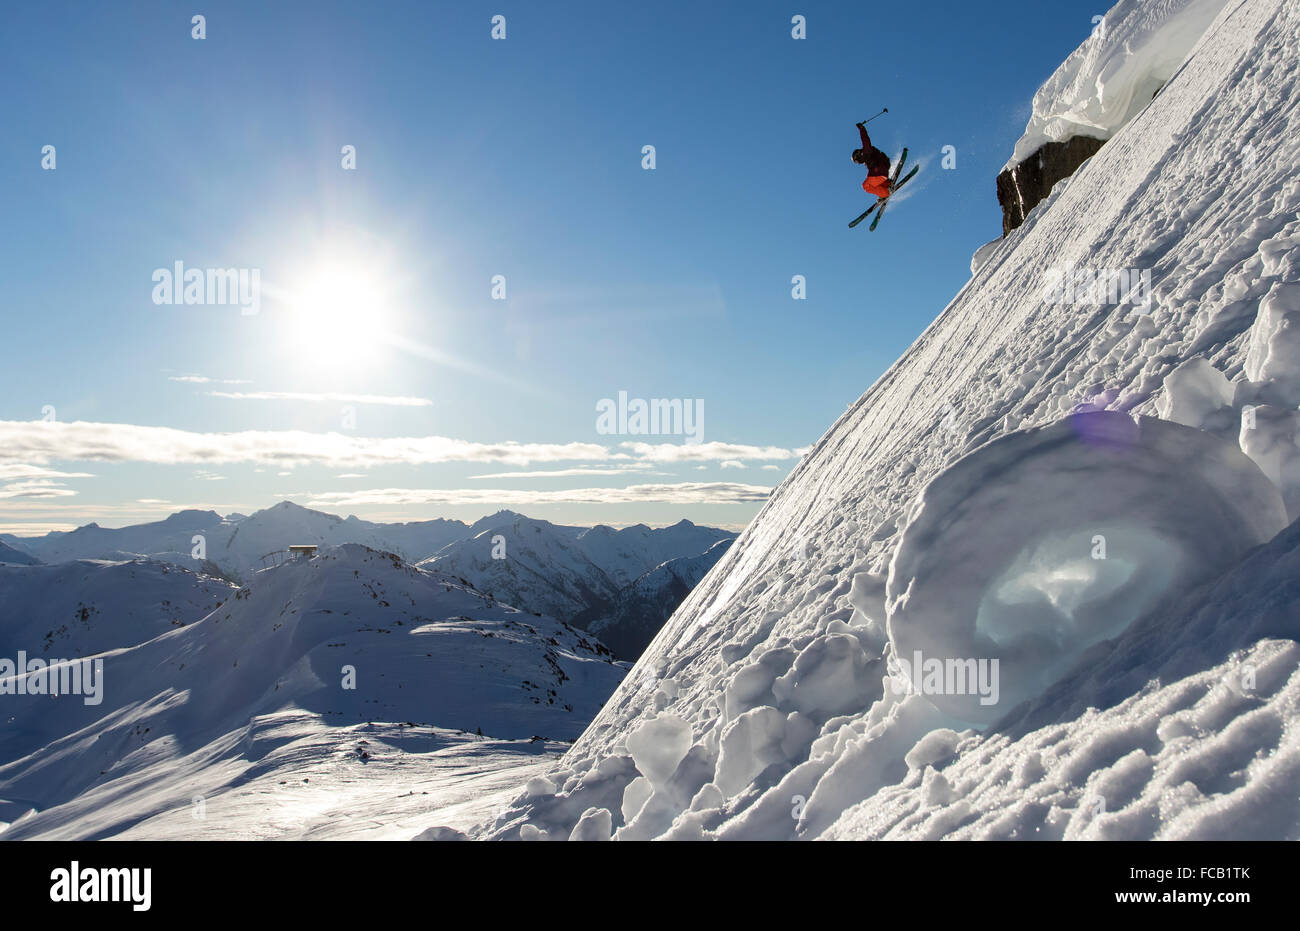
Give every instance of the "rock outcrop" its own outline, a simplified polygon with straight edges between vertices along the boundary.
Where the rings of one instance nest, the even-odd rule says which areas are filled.
[[[1105,140],[1079,135],[1062,142],[1047,142],[1025,160],[999,174],[997,178],[997,196],[1003,211],[1003,236],[1021,224],[1030,210],[1049,194],[1055,184],[1072,173],[1103,146]]]

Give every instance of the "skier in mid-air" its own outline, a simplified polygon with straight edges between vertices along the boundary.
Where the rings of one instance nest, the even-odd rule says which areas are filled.
[[[862,147],[854,150],[852,154],[852,161],[868,168],[868,175],[861,185],[867,193],[883,198],[890,194],[890,179],[891,161],[888,155],[872,145],[864,121],[856,124],[859,131]]]
[[[902,170],[907,159],[908,149],[903,148],[896,167],[892,165],[890,157],[884,152],[873,146],[865,125],[867,121],[857,122],[862,147],[852,151],[852,161],[867,168],[868,174],[861,186],[865,192],[878,199],[860,215],[848,224],[850,228],[855,227],[874,211],[877,215],[870,226],[871,231],[875,229],[891,195],[916,174],[920,166],[914,166],[908,174],[899,179],[898,175]],[[878,116],[888,112],[886,107]]]

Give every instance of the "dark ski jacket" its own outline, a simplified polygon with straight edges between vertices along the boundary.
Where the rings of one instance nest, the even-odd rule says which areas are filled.
[[[868,176],[889,176],[891,165],[890,157],[872,145],[868,133],[863,124],[858,124],[863,150],[866,155],[866,167],[868,171]]]

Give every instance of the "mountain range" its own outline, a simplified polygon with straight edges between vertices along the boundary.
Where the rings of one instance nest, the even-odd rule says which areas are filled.
[[[682,521],[670,527],[651,528],[641,524],[618,529],[602,525],[589,528],[559,525],[503,510],[470,524],[444,519],[405,523],[375,523],[352,516],[342,518],[285,501],[247,516],[192,509],[180,511],[160,521],[118,528],[104,528],[95,523],[34,538],[0,534],[0,562],[56,564],[79,559],[131,560],[146,557],[220,576],[236,583],[283,559],[290,544],[329,546],[356,543],[460,577],[501,601],[527,611],[542,613],[582,628],[598,623],[620,658],[633,660],[692,586],[723,553],[735,534]]]
[[[284,836],[281,820],[299,831],[324,807],[383,806],[357,836],[418,828],[428,805],[412,789],[433,782],[484,786],[475,774],[487,757],[499,774],[530,767],[579,734],[627,670],[599,641],[570,626],[505,605],[445,573],[412,567],[395,556],[354,543],[259,572],[243,587],[150,559],[122,563],[82,560],[52,566],[0,567],[0,601],[5,607],[0,662],[20,663],[0,684],[7,712],[0,733],[0,821],[11,822],[4,837],[91,838],[127,835],[205,837]],[[101,664],[96,695],[37,686],[48,673],[32,663],[91,663]],[[248,809],[248,818],[231,818],[228,812]]]

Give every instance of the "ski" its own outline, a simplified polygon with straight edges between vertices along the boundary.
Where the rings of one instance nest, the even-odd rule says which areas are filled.
[[[874,231],[878,224],[880,219],[884,212],[885,208],[885,203],[882,199],[882,204],[881,208],[877,213],[875,218],[869,226],[869,231]]]
[[[864,211],[864,212],[847,225],[851,228],[855,227],[860,223],[873,211],[879,206],[883,199],[879,199]]]
[[[918,172],[920,165],[913,167],[909,173],[900,180],[895,183],[891,183],[890,197]],[[888,198],[885,198],[879,211],[868,230],[874,230],[879,222],[881,216],[887,204]],[[900,170],[901,168],[901,158],[900,160]],[[904,155],[907,153],[905,148]]]
[[[907,159],[908,150],[905,146],[901,154],[898,162],[894,169],[891,179],[891,194],[895,183]]]
[[[894,185],[891,187],[891,195],[905,184],[909,180],[916,175],[919,170],[919,166],[914,166],[910,172]]]

